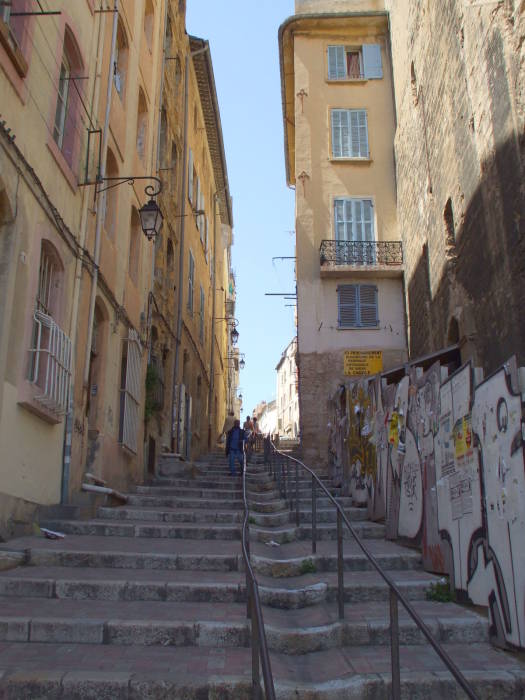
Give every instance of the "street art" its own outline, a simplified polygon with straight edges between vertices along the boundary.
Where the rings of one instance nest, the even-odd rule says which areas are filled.
[[[345,386],[344,415],[339,416],[338,425],[348,462],[343,485],[356,504],[366,506],[371,520],[385,520],[386,537],[421,546],[425,570],[447,574],[458,596],[489,608],[491,637],[497,644],[525,648],[525,547],[522,540],[525,527],[525,468],[523,402],[516,363],[514,357],[490,377],[476,384],[478,375],[469,362],[450,376],[438,362],[425,371],[414,368],[396,384],[386,385],[379,375],[348,381]]]

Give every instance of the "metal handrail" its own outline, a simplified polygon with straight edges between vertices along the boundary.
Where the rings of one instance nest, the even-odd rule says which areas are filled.
[[[338,579],[338,598],[339,618],[344,619],[344,570],[342,524],[346,525],[360,548],[372,565],[389,587],[390,593],[390,616],[392,692],[393,700],[400,700],[401,695],[400,678],[398,606],[398,599],[455,679],[471,700],[480,700],[462,673],[442,646],[433,636],[431,631],[391,578],[383,569],[371,552],[366,547],[345,514],[343,509],[312,469],[299,460],[277,449],[270,439],[271,455],[277,454],[295,464],[295,485],[296,521],[299,526],[299,497],[298,476],[299,466],[312,476],[312,554],[316,554],[316,520],[317,484],[337,509]],[[288,468],[283,472],[283,464],[281,463],[280,474],[275,474],[285,498],[290,489],[290,476]],[[271,460],[269,469],[273,470],[273,465]]]
[[[242,531],[242,547],[246,577],[247,607],[247,616],[251,621],[252,676],[252,699],[259,700],[262,696],[260,681],[260,671],[259,660],[261,665],[265,690],[266,700],[275,700],[275,691],[260,600],[257,581],[250,560],[249,509],[247,497],[246,480],[247,463],[245,450],[243,448],[243,489],[244,517]]]

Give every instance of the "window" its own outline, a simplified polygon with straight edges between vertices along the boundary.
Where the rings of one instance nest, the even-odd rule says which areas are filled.
[[[332,158],[369,158],[367,115],[366,110],[333,109],[331,113],[332,147]]]
[[[353,284],[349,285],[341,285],[337,287],[338,301],[338,328],[373,328],[377,327],[379,323],[378,314],[378,294],[376,285],[362,285]]]
[[[188,198],[191,203],[193,203],[193,181],[194,175],[193,156],[193,152],[190,146],[189,150],[188,167]]]
[[[136,454],[138,450],[137,438],[139,425],[139,408],[141,392],[141,348],[138,333],[130,327],[127,339],[123,339],[123,347],[121,361],[120,411],[119,428],[119,442]]]
[[[82,70],[82,64],[77,46],[70,31],[65,27],[63,50],[58,79],[58,85],[53,132],[53,139],[60,150],[69,166],[72,167],[76,158],[77,145],[78,141],[77,136],[79,129],[79,97],[77,91],[79,85],[74,86],[73,82],[76,76],[80,75]]]
[[[9,4],[4,4],[0,3],[0,42],[4,47],[14,66],[19,76],[23,78],[27,73],[28,66],[23,54],[24,48],[27,43],[26,24],[29,17],[18,13],[30,11],[29,0],[10,0]]]
[[[115,89],[123,102],[125,94],[126,77],[128,58],[128,45],[124,28],[122,22],[119,17],[117,32],[117,41],[115,53],[114,70],[114,81]]]
[[[35,304],[32,345],[30,349],[29,380],[38,390],[32,398],[48,411],[60,416],[68,410],[71,375],[71,340],[60,328],[57,322],[61,282],[63,270],[59,257],[52,245],[47,241],[42,241],[38,282]]]
[[[338,198],[334,200],[334,218],[335,238],[339,241],[375,241],[373,203],[372,199],[344,198]]]
[[[204,290],[201,284],[200,289],[200,300],[199,323],[199,332],[200,342],[204,344],[204,311],[205,299]]]
[[[148,117],[146,99],[143,90],[139,87],[139,92],[137,114],[137,126],[136,145],[138,154],[141,160],[144,160],[146,152],[147,124]]]
[[[68,103],[70,78],[71,74],[69,60],[64,52],[61,65],[58,89],[54,128],[53,133],[53,137],[59,148],[62,149]]]
[[[383,77],[381,55],[381,46],[373,44],[365,44],[359,47],[355,47],[340,45],[334,45],[328,46],[328,80],[336,80],[375,79],[380,79]]]
[[[189,313],[193,315],[194,305],[193,299],[194,293],[194,278],[195,264],[193,255],[191,251],[189,251],[189,261],[188,284],[188,302],[187,304]]]
[[[151,52],[153,39],[154,17],[154,9],[151,0],[146,0],[145,6],[144,23],[144,32],[146,40],[147,46]]]
[[[129,259],[128,264],[129,274],[135,286],[138,286],[139,274],[140,250],[140,244],[142,231],[139,214],[135,207],[132,207],[130,232],[129,253]]]

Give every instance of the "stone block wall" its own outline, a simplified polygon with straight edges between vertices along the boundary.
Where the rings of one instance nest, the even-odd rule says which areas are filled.
[[[385,3],[391,14],[391,38],[397,118],[395,147],[398,190],[398,216],[404,244],[410,351],[413,358],[458,341],[462,344],[462,359],[470,358],[490,372],[514,352],[522,364],[525,360],[525,326],[522,312],[525,302],[525,247],[523,186],[525,23],[522,0],[488,3],[454,0],[439,2],[412,0],[401,3],[389,0]]]

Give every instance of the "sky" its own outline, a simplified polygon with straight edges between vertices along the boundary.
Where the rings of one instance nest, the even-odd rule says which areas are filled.
[[[271,261],[274,256],[294,256],[294,191],[286,186],[277,29],[287,17],[294,14],[294,0],[187,0],[186,26],[188,33],[209,40],[221,117],[230,189],[233,200],[234,240],[232,258],[237,286],[236,317],[239,322],[239,350],[245,354],[246,365],[240,376],[240,386],[243,397],[242,415],[252,412],[259,401],[276,398],[276,366],[284,350],[295,334],[294,309],[284,305],[294,303],[277,296],[265,296],[265,292],[294,292],[294,260]]]

